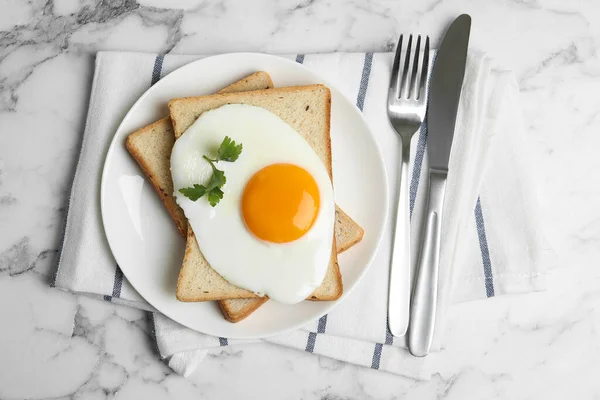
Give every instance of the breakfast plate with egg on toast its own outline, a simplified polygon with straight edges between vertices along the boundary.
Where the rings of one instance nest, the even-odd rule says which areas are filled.
[[[175,321],[203,333],[232,338],[260,338],[300,327],[330,311],[358,284],[376,253],[385,224],[387,208],[387,185],[381,155],[358,108],[331,85],[300,64],[277,56],[241,53],[209,57],[181,67],[157,82],[138,100],[124,118],[107,153],[102,179],[101,196],[102,217],[109,245],[126,278],[151,305]]]

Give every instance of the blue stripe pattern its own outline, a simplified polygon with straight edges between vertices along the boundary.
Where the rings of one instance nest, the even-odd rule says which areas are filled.
[[[227,346],[228,344],[228,340],[227,338],[219,337],[219,342],[220,346]]]
[[[327,322],[327,314],[320,318],[318,322],[317,333],[325,333]]]
[[[114,298],[119,298],[121,293],[123,277],[123,273],[119,266],[117,265],[116,265],[114,278],[113,285],[112,295],[104,295],[103,298],[106,301],[111,302],[113,297]]]
[[[115,284],[113,287],[113,297],[121,297],[121,288],[123,284],[123,272],[119,266],[117,264],[117,268],[115,271]]]
[[[305,350],[307,352],[308,352],[312,353],[314,350],[316,339],[317,334],[313,332],[310,332],[308,335],[307,344]]]
[[[305,350],[308,352],[313,353],[316,342],[317,334],[318,333],[325,333],[327,322],[327,314],[321,317],[318,322],[317,333],[312,332],[309,333]]]
[[[376,343],[374,349],[372,360],[371,369],[379,369],[381,357],[383,349],[383,343]],[[394,338],[389,329],[389,321],[386,317],[386,332],[385,345],[392,345]]]
[[[112,297],[114,297],[119,298],[121,293],[122,283],[123,277],[123,273],[119,266],[118,265],[116,266],[115,275],[113,288]]]
[[[392,334],[389,328],[389,322],[387,317],[386,320],[386,333],[385,344],[388,345],[392,345],[393,343],[394,336]]]
[[[423,161],[425,153],[428,129],[427,131],[427,116],[426,116],[422,125],[421,125],[413,167],[412,175],[409,192],[409,208],[410,218],[412,221],[412,217],[415,203],[419,185]]]
[[[366,53],[365,55],[363,69],[360,84],[359,91],[356,104],[362,113],[364,106],[364,101],[366,96],[371,70],[373,55],[373,53]]]
[[[163,61],[164,60],[164,56],[165,55],[161,54],[156,57],[152,73],[151,84],[152,85],[153,85],[159,81],[161,77]]]
[[[489,298],[494,296],[495,292],[492,272],[492,268],[488,245],[487,238],[482,210],[480,197],[478,197],[474,212],[480,247],[484,272],[486,296]]]
[[[379,369],[381,356],[383,348],[383,344],[380,343],[376,343],[375,346],[373,355],[371,368],[374,369]]]

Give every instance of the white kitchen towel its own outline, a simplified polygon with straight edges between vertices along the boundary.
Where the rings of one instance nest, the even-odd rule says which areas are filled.
[[[379,251],[363,282],[332,312],[302,329],[262,340],[364,366],[426,380],[435,371],[436,359],[444,356],[440,346],[446,308],[452,304],[506,294],[531,292],[544,289],[545,277],[541,263],[541,243],[534,178],[524,142],[524,128],[519,106],[519,90],[512,73],[498,69],[492,59],[483,53],[471,52],[468,59],[450,163],[444,211],[437,319],[434,353],[423,359],[414,358],[406,351],[404,338],[392,338],[387,327],[387,289],[393,222],[389,223]],[[62,289],[101,297],[108,301],[152,311],[152,307],[139,296],[123,276],[112,255],[103,230],[99,209],[101,172],[108,146],[122,118],[141,94],[166,74],[201,56],[157,55],[137,53],[101,52],[96,57],[96,69],[80,157],[72,188],[63,240],[53,284]],[[391,53],[342,54],[344,53],[285,56],[305,65],[328,80],[350,98],[364,114],[379,144],[387,170],[391,197],[389,215],[395,215],[395,195],[397,191],[400,141],[388,122],[385,105],[393,57]],[[252,342],[213,337],[189,330],[155,311],[152,320],[159,351],[173,369],[185,375],[191,372],[206,353],[218,351],[224,346],[234,346]],[[427,123],[413,138],[411,153],[411,172],[412,252],[415,260],[427,185]]]

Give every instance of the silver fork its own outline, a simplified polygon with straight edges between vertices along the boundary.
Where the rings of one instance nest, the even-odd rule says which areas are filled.
[[[413,35],[409,36],[406,51],[402,53],[403,34],[399,39],[394,61],[388,97],[388,114],[391,124],[402,139],[402,150],[400,186],[394,241],[390,271],[388,314],[389,327],[391,332],[394,336],[404,336],[408,327],[411,282],[410,275],[411,264],[410,259],[410,229],[409,196],[410,183],[408,179],[408,165],[410,154],[410,146],[411,138],[424,121],[428,97],[427,80],[429,64],[429,36],[425,37],[424,51],[421,53],[422,36],[418,35],[414,52],[412,48]]]

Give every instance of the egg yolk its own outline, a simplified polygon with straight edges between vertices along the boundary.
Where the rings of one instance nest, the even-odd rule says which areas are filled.
[[[292,164],[280,163],[267,166],[254,174],[245,187],[241,202],[243,218],[248,229],[258,238],[267,241],[277,243],[284,243],[293,241],[301,237],[311,228],[318,214],[320,203],[320,197],[317,184],[314,179],[305,169]]]

